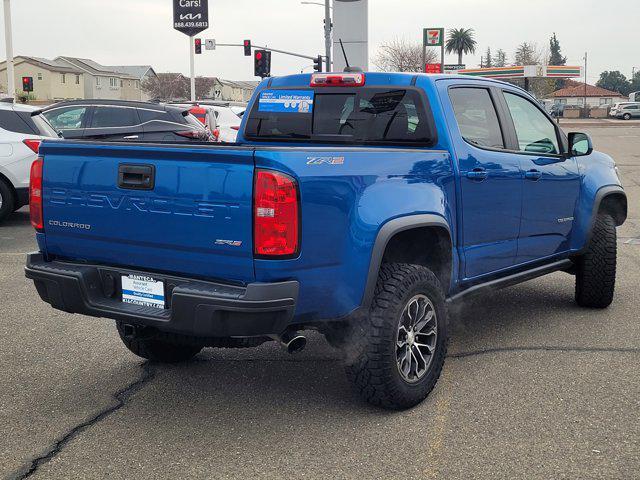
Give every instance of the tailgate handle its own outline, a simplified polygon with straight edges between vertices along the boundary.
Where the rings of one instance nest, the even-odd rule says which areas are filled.
[[[123,189],[142,190],[153,190],[155,183],[155,167],[152,165],[128,164],[120,164],[118,170],[118,186]]]

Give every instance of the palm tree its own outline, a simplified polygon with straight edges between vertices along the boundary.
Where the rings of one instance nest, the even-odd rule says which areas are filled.
[[[463,54],[470,54],[475,53],[477,43],[474,37],[474,30],[472,29],[459,28],[459,29],[454,28],[449,32],[449,36],[445,45],[447,53],[458,53],[458,63],[462,65],[462,60]]]

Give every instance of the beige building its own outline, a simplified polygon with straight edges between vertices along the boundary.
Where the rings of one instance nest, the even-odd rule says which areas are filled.
[[[82,71],[69,65],[52,60],[35,57],[19,56],[14,58],[15,78],[15,83],[18,94],[22,93],[22,77],[31,77],[33,81],[33,90],[31,94],[38,102],[56,101],[66,99],[84,99],[85,83],[85,77]],[[0,91],[7,93],[7,72],[6,61],[0,64]]]
[[[64,56],[59,56],[54,61],[80,71],[85,75],[86,80],[84,84],[84,99],[140,100],[143,98],[139,79],[126,73],[114,71],[109,67],[104,66],[90,59]]]
[[[208,97],[215,100],[235,102],[248,102],[259,83],[258,81],[234,81],[222,79],[218,77],[213,77],[213,85],[209,94]]]

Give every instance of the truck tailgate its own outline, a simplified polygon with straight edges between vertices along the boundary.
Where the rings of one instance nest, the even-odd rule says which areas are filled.
[[[254,162],[252,148],[215,146],[124,145],[63,142],[44,142],[40,153],[44,157],[43,204],[47,254],[51,256],[78,261],[135,267],[149,271],[176,273],[209,279],[223,279],[246,283],[254,280],[252,242],[252,197]]]

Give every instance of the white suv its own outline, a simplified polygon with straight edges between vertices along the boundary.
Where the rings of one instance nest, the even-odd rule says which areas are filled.
[[[28,194],[30,170],[32,162],[36,159],[41,139],[50,137],[59,138],[58,134],[38,112],[34,107],[9,103],[0,102],[0,222],[6,219],[10,214],[28,203]]]

